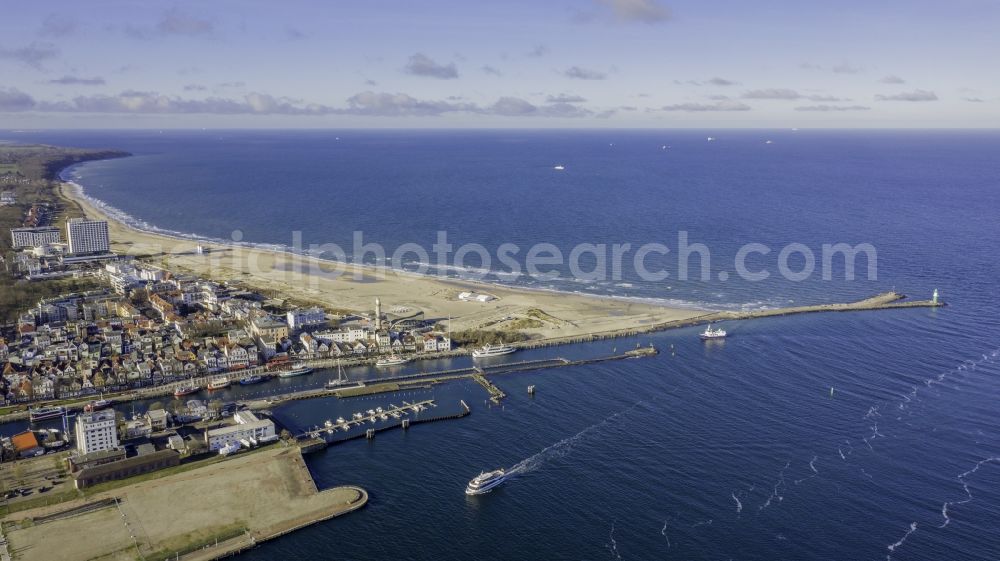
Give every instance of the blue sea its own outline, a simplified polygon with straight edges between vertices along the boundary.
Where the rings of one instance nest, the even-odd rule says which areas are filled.
[[[662,351],[654,358],[506,375],[495,380],[511,397],[492,407],[478,385],[458,382],[401,395],[294,403],[276,410],[279,420],[296,429],[401,400],[434,399],[440,412],[457,411],[460,399],[472,406],[471,416],[339,444],[307,459],[319,485],[358,484],[372,497],[366,509],[289,535],[241,556],[246,559],[579,560],[979,560],[1000,559],[1000,311],[996,247],[1000,246],[1000,133],[962,131],[340,131],[55,131],[0,135],[13,140],[130,150],[131,158],[83,164],[65,172],[93,196],[140,226],[184,235],[285,247],[298,231],[305,244],[338,243],[349,260],[373,262],[351,250],[354,231],[392,250],[410,242],[430,248],[441,230],[455,246],[476,242],[492,253],[502,244],[551,244],[567,254],[578,244],[663,244],[671,250],[648,261],[671,276],[649,281],[628,268],[618,278],[572,279],[566,265],[549,266],[559,278],[511,277],[496,263],[439,269],[461,279],[488,270],[484,282],[695,307],[750,309],[850,300],[893,289],[923,299],[937,289],[948,307],[795,316],[728,323],[729,339],[704,345],[693,327],[629,339],[522,352],[508,359],[591,357],[650,343]],[[862,257],[850,281],[841,260],[833,260],[828,281],[819,273],[823,244],[871,244],[877,251],[877,278]],[[709,277],[680,280],[678,232],[711,250]],[[816,273],[799,282],[778,274],[778,252],[791,243],[815,252]],[[483,469],[518,465],[518,475],[487,496],[465,497],[464,484]],[[749,242],[773,248],[747,262],[772,274],[758,283],[735,275],[734,256]],[[231,390],[231,397],[321,383],[335,373],[320,372],[308,377]],[[405,367],[404,371],[467,366],[468,358]],[[808,266],[801,252],[788,261],[793,271]],[[353,379],[377,375],[363,367],[349,373]],[[412,271],[422,264],[414,257],[403,264]]]

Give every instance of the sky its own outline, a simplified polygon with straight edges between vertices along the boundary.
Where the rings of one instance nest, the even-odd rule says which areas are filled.
[[[215,0],[211,1],[59,0],[10,5],[0,21],[0,129],[79,128],[507,128],[736,128],[801,127],[830,128],[1000,128],[1000,76],[995,63],[1000,50],[1000,2],[993,0],[842,0],[835,2],[804,0],[506,0],[502,1],[438,0],[301,1]]]

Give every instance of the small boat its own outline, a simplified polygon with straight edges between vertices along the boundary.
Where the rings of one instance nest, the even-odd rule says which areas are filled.
[[[278,373],[279,378],[287,378],[310,374],[314,370],[303,363],[296,363],[292,365],[291,369],[282,371]]]
[[[365,412],[369,415],[367,416],[373,416],[377,413],[374,410],[370,409]]]
[[[338,417],[336,420],[336,424],[341,425],[345,424],[346,422],[346,420],[342,417]]]
[[[394,354],[387,357],[380,359],[376,362],[376,367],[388,367],[402,365],[409,361],[405,358]]]
[[[488,344],[472,351],[472,356],[475,358],[480,358],[507,355],[517,351],[517,349],[509,345],[502,343],[495,345]]]
[[[84,406],[84,412],[92,412],[110,408],[114,403],[110,400],[104,399],[100,399],[89,403]]]
[[[252,375],[241,378],[238,383],[241,385],[252,385],[264,382],[268,379],[264,376],[258,375]]]
[[[487,493],[497,486],[504,482],[506,478],[506,471],[501,468],[490,472],[484,472],[474,478],[467,484],[466,495],[478,495]]]
[[[180,386],[175,389],[173,393],[174,397],[179,397],[196,393],[201,390],[200,386],[192,385],[187,385],[183,386]]]
[[[718,339],[727,337],[727,332],[720,328],[716,329],[712,329],[711,323],[705,331],[700,334],[700,338],[703,340]]]
[[[228,378],[222,377],[216,377],[211,380],[207,387],[208,391],[225,389],[231,386],[231,382]]]
[[[326,382],[325,387],[327,389],[336,389],[341,387],[350,382],[349,381],[343,371],[340,361],[338,361],[338,375],[336,379],[333,379]]]
[[[352,415],[352,416],[353,419],[358,420],[363,419],[364,415],[362,413],[358,412],[357,412]]]
[[[386,413],[381,413],[379,416],[379,417],[382,421],[386,421],[390,418],[389,417]]]
[[[39,421],[61,417],[65,413],[65,409],[60,406],[55,407],[42,407],[29,410],[29,418],[31,422]]]
[[[380,406],[378,407],[376,407],[375,412],[380,414],[385,410]]]
[[[553,167],[554,170],[561,171],[565,170],[565,167],[562,165],[557,165]]]

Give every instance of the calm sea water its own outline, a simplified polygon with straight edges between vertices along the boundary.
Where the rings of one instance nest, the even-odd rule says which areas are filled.
[[[664,351],[656,358],[519,374],[496,379],[511,396],[502,407],[488,406],[478,385],[455,383],[416,393],[357,400],[301,402],[275,411],[280,420],[296,429],[401,400],[435,399],[441,412],[455,410],[462,398],[474,408],[471,416],[341,444],[308,459],[319,485],[360,484],[370,491],[371,503],[361,512],[303,530],[244,555],[248,559],[811,559],[1000,559],[1000,432],[997,421],[1000,363],[996,248],[1000,239],[1000,188],[994,156],[1000,148],[998,133],[746,131],[720,132],[197,132],[49,132],[15,137],[49,143],[120,148],[136,153],[134,158],[87,164],[72,171],[91,195],[154,227],[226,240],[235,228],[254,243],[287,244],[298,229],[307,243],[335,242],[349,247],[354,229],[383,244],[433,243],[436,230],[447,229],[454,243],[552,243],[567,249],[578,243],[662,242],[674,249],[678,229],[712,248],[713,271],[731,270],[732,256],[743,243],[785,244],[872,243],[878,249],[878,280],[645,282],[633,277],[608,282],[516,281],[536,287],[730,307],[754,307],[843,300],[893,288],[925,298],[937,287],[950,305],[946,308],[800,316],[729,324],[731,338],[716,344],[701,344],[695,328],[602,343],[519,353],[516,358],[595,356],[650,342]],[[487,496],[466,498],[463,485],[481,470],[523,464],[520,474]],[[284,384],[320,384],[332,373],[321,373]],[[231,393],[275,391],[279,382]],[[464,365],[466,358],[425,368]],[[357,368],[351,378],[374,375]]]

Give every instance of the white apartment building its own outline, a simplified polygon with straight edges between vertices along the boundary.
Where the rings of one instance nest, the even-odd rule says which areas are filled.
[[[312,308],[298,309],[292,310],[287,312],[287,322],[290,329],[294,331],[310,326],[323,325],[326,321],[324,309],[317,307]]]
[[[225,446],[241,440],[265,441],[275,436],[275,425],[270,419],[258,419],[250,412],[240,412],[240,414],[234,417],[238,424],[221,428],[209,430],[205,432],[206,443],[210,451],[216,451]]]
[[[86,454],[99,451],[116,449],[118,444],[116,414],[114,410],[106,410],[80,414],[77,418],[75,433],[77,449],[80,454]]]
[[[44,246],[48,244],[55,244],[60,242],[61,238],[59,229],[54,227],[35,227],[33,228],[17,228],[11,229],[12,245],[13,249],[20,249]]]
[[[110,247],[108,225],[107,221],[97,221],[80,218],[76,218],[67,221],[67,236],[70,254],[77,254],[105,253],[109,251]]]
[[[321,340],[338,343],[354,343],[360,341],[366,341],[372,337],[372,332],[368,329],[364,327],[350,326],[336,330],[313,334],[316,338]]]

